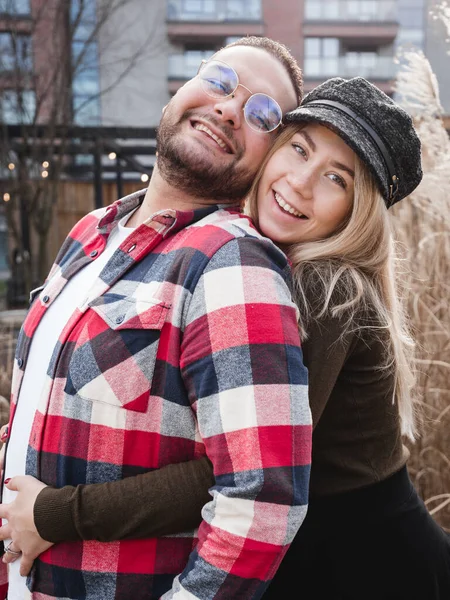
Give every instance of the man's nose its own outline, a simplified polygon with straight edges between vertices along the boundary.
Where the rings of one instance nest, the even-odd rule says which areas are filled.
[[[243,112],[243,108],[245,103],[245,99],[241,94],[235,93],[230,96],[218,99],[214,106],[214,110],[220,119],[224,121],[234,129],[238,129],[242,126]]]

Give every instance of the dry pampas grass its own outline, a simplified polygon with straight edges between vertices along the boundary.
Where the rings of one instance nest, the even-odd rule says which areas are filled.
[[[397,99],[414,118],[423,149],[423,180],[411,196],[393,207],[392,214],[403,259],[402,271],[406,273],[404,283],[405,297],[417,346],[416,358],[417,382],[423,414],[420,439],[414,444],[409,444],[411,452],[409,470],[417,489],[434,517],[446,530],[450,531],[450,314],[449,308],[450,274],[450,140],[442,119],[443,110],[440,101],[437,80],[425,56],[420,51],[404,51],[400,57],[401,66],[396,82]]]

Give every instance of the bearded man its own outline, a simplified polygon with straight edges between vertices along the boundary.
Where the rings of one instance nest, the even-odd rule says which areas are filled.
[[[201,66],[198,74],[178,91],[164,110],[157,138],[158,157],[148,188],[91,213],[75,225],[60,250],[44,286],[36,291],[19,337],[13,379],[1,516],[8,520],[1,528],[10,569],[8,599],[170,600],[261,598],[306,513],[311,437],[306,370],[303,366],[295,306],[289,291],[289,269],[285,255],[258,232],[238,208],[279,128],[284,113],[300,104],[301,72],[284,46],[266,38],[249,37],[225,47]],[[35,559],[27,542],[31,534],[18,515],[18,504],[28,502],[30,516],[40,485],[69,486],[122,481],[156,469],[207,455],[213,464],[216,480],[199,529],[181,535],[111,542],[84,541],[54,544],[38,556],[27,579],[20,574],[18,557]],[[33,489],[13,491],[7,481],[25,473],[41,480]]]

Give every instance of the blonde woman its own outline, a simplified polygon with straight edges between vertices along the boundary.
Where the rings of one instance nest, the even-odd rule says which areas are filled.
[[[361,77],[346,81],[336,77],[313,89],[299,108],[287,115],[285,130],[278,136],[256,179],[244,209],[259,229],[275,241],[290,258],[305,361],[309,371],[309,393],[314,425],[313,450],[308,513],[263,599],[304,598],[311,600],[442,600],[450,598],[450,540],[430,516],[408,477],[405,438],[416,439],[418,427],[411,360],[414,347],[398,297],[395,250],[387,209],[410,194],[421,181],[420,144],[409,116],[385,94]],[[36,499],[33,526],[48,543],[36,536],[36,548],[43,550],[55,542],[94,538],[101,541],[176,533],[197,526],[202,508],[204,520],[208,521],[208,502],[214,502],[214,490],[221,486],[227,474],[213,474],[207,457],[113,483],[57,490],[44,486]],[[8,485],[35,485],[29,478],[15,478]],[[277,494],[277,481],[273,480],[273,494]]]

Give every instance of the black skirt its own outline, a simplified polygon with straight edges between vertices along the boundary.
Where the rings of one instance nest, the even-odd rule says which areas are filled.
[[[386,480],[360,490],[323,498],[310,500],[307,516],[262,599],[264,600],[450,600],[450,537],[433,519],[413,486],[406,467]]]

